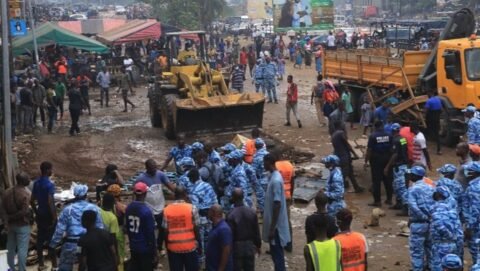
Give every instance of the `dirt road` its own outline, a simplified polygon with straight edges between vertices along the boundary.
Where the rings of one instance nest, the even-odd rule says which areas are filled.
[[[15,144],[21,167],[33,176],[38,175],[38,166],[44,159],[54,162],[55,172],[54,178],[59,186],[68,187],[71,181],[80,181],[92,184],[101,177],[107,163],[116,163],[124,176],[130,176],[143,168],[143,162],[148,158],[153,158],[162,163],[169,148],[175,143],[165,139],[161,129],[151,128],[148,113],[148,104],[145,88],[139,88],[132,100],[138,107],[132,112],[122,113],[123,107],[120,96],[113,97],[112,107],[101,109],[98,100],[91,101],[93,116],[83,115],[80,119],[81,135],[72,137],[68,135],[70,120],[68,113],[55,129],[55,134],[48,134],[44,131],[37,131],[34,136],[19,136]],[[332,149],[327,129],[318,125],[314,106],[310,105],[310,96],[311,86],[316,82],[314,69],[293,69],[290,62],[287,66],[287,74],[292,74],[299,87],[299,113],[304,127],[300,129],[295,126],[285,128],[285,104],[286,81],[281,82],[278,91],[280,104],[266,104],[263,127],[265,132],[300,150],[308,150],[316,155],[312,160],[318,162],[323,155],[331,153]],[[361,194],[347,193],[345,197],[349,206],[355,213],[353,229],[365,233],[369,244],[369,270],[409,270],[408,238],[396,236],[399,231],[398,222],[406,221],[406,217],[396,217],[394,212],[384,208],[387,215],[380,220],[380,226],[375,228],[363,227],[370,216],[372,209],[366,205],[373,200],[369,192]],[[306,215],[314,211],[313,203],[308,205],[296,204],[292,210],[292,222],[294,230],[294,252],[286,254],[289,270],[304,270],[303,249],[305,242],[303,225]],[[456,164],[457,160],[454,155],[454,150],[445,148],[443,156],[437,156],[431,148],[434,169],[448,162]],[[361,185],[367,188],[370,186],[370,173],[362,168],[363,161],[355,161],[356,174]],[[257,270],[273,270],[273,265],[269,255],[263,254],[257,260]],[[348,131],[350,139],[360,138],[360,130]],[[246,91],[253,91],[251,80],[247,74]],[[99,89],[90,95],[97,98]],[[429,172],[431,177],[436,177],[436,172]]]

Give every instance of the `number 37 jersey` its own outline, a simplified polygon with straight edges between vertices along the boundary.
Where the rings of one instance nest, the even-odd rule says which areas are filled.
[[[150,209],[146,204],[142,202],[134,201],[127,206],[126,213],[126,223],[125,227],[129,238],[130,250],[135,253],[151,253],[155,252],[155,222],[153,214]]]

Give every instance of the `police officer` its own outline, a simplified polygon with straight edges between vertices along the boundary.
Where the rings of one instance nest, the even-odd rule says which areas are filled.
[[[255,89],[258,94],[260,89],[265,96],[264,80],[263,76],[265,65],[260,57],[257,61],[256,65],[253,72],[253,76],[252,85],[253,83],[255,85]]]
[[[470,270],[471,271],[480,271],[480,264],[478,263],[474,265],[473,265]]]
[[[399,134],[401,127],[399,123],[395,123],[391,125],[392,133],[392,144],[391,157],[387,165],[384,170],[384,176],[388,176],[391,169],[393,169],[393,189],[395,193],[396,197],[396,205],[391,207],[391,209],[402,209],[406,210],[407,200],[407,189],[405,181],[405,173],[408,168],[408,161],[407,140]]]
[[[467,142],[470,144],[480,144],[480,119],[476,114],[477,109],[473,106],[468,106],[461,112],[464,112],[464,114],[467,120],[466,122],[467,126],[466,136],[467,138]]]
[[[263,211],[263,206],[264,198],[261,197],[262,193],[264,195],[268,185],[268,179],[266,175],[267,173],[264,168],[263,158],[269,153],[266,148],[265,142],[260,138],[255,139],[255,147],[257,151],[254,155],[252,165],[256,173],[256,176],[261,185],[263,192],[257,192],[258,208]]]
[[[446,205],[450,211],[455,211],[455,217],[451,216],[451,221],[454,222],[454,226],[456,250],[452,253],[456,254],[463,258],[464,236],[462,223],[461,222],[459,213],[457,212],[458,208],[457,203],[449,190],[446,186],[438,186],[435,188],[434,199],[437,203],[441,203]],[[432,254],[433,258],[436,255]],[[439,262],[442,259],[437,259]],[[432,235],[432,231],[431,232]]]
[[[86,200],[87,196],[88,188],[86,185],[79,184],[74,187],[73,193],[75,197],[74,202],[68,205],[61,211],[54,234],[50,243],[50,247],[53,249],[63,241],[64,241],[61,249],[59,264],[59,270],[66,271],[72,271],[74,263],[77,261],[77,247],[79,238],[86,233],[86,229],[82,227],[81,219],[83,212],[87,210],[91,210],[97,213],[96,226],[98,228],[103,229],[104,227],[98,206],[90,203]]]
[[[192,157],[192,147],[185,143],[185,137],[182,133],[177,136],[177,145],[172,148],[168,154],[167,158],[164,163],[160,170],[164,171],[172,160],[173,159],[176,166],[177,173],[181,174],[181,171],[178,165],[178,163],[182,158],[187,157]]]
[[[368,205],[370,206],[381,207],[381,183],[383,182],[387,196],[385,202],[387,204],[392,204],[393,189],[392,188],[392,182],[389,169],[386,175],[385,170],[390,159],[391,154],[392,138],[388,133],[384,131],[384,124],[380,121],[375,121],[375,131],[370,136],[368,140],[367,151],[365,158],[365,163],[364,168],[368,167],[368,163],[370,163],[372,180],[373,185],[372,186],[374,202]]]
[[[180,171],[184,173],[178,178],[178,185],[184,187],[187,192],[187,194],[190,194],[192,186],[192,184],[188,177],[188,174],[191,169],[195,168],[196,165],[194,161],[191,157],[183,157],[177,164],[177,166],[182,170]]]
[[[196,153],[204,150],[204,144],[203,144],[200,142],[194,142],[191,146],[192,152],[191,157],[193,158],[195,154]]]
[[[442,271],[441,262],[442,258],[448,254],[457,253],[457,235],[456,228],[461,226],[460,221],[455,209],[445,202],[449,198],[453,199],[449,194],[447,187],[438,187],[434,195],[436,202],[433,206],[432,211],[430,225],[430,238],[432,246],[432,257],[430,260],[430,267],[432,271]]]
[[[443,271],[462,271],[463,269],[463,263],[462,259],[458,256],[454,254],[449,254],[445,256],[444,256],[441,263],[441,267],[443,268]]]
[[[278,103],[276,92],[276,81],[277,69],[276,65],[272,62],[270,56],[265,57],[265,64],[263,72],[264,88],[267,93],[269,98],[268,103],[270,103],[275,102],[277,105]]]
[[[425,174],[425,169],[421,166],[414,166],[407,172],[409,175],[409,180],[414,183],[408,188],[408,198],[409,216],[410,230],[409,245],[412,271],[423,271],[427,264],[426,260],[428,253],[428,240],[429,220],[431,213],[431,209],[433,205],[433,198],[434,188],[430,186],[423,181]]]
[[[478,109],[474,107],[476,106],[471,106],[471,105],[461,111],[465,114],[465,115],[467,127],[467,133],[466,131],[467,140],[468,144],[480,144],[480,119],[476,113]]]
[[[219,195],[219,189],[223,189],[224,185],[223,181],[224,181],[223,169],[219,165],[208,160],[208,156],[206,152],[202,151],[195,155],[195,162],[198,167],[198,171],[202,180],[210,184],[213,188],[216,194]]]
[[[441,174],[441,178],[437,182],[437,187],[447,187],[450,192],[452,197],[455,199],[457,206],[457,210],[460,215],[460,211],[461,213],[462,200],[464,192],[463,186],[456,180],[454,179],[457,169],[453,164],[446,164],[441,167],[437,169],[437,172]]]
[[[243,153],[239,150],[235,150],[227,155],[228,163],[233,169],[229,178],[229,183],[225,190],[225,195],[223,203],[227,210],[229,210],[231,205],[230,201],[232,193],[235,188],[240,188],[244,191],[248,191],[248,179],[244,169],[242,165]],[[250,197],[246,196],[245,198],[245,202],[247,206],[252,207],[253,203]]]
[[[260,209],[260,206],[264,207],[264,200],[265,198],[264,191],[260,182],[258,178],[257,177],[256,172],[252,165],[249,164],[244,161],[244,157],[243,152],[241,152],[242,156],[242,165],[244,169],[248,179],[249,183],[248,191],[246,192],[247,196],[251,198],[253,194],[254,191],[256,196],[257,212],[259,213],[263,213],[263,209],[264,208]]]
[[[222,161],[220,154],[215,150],[210,142],[206,142],[204,146],[204,151],[207,153],[209,162],[215,164],[219,166],[221,165],[221,159]]]
[[[471,254],[473,262],[477,264],[479,249],[479,244],[475,241],[480,238],[480,162],[471,162],[464,166],[464,171],[465,175],[469,181],[469,183],[464,195],[464,199],[462,211],[465,219],[465,236],[468,243],[469,250]]]
[[[340,166],[340,159],[335,155],[329,155],[321,159],[321,161],[330,172],[325,188],[324,194],[327,196],[328,200],[327,211],[328,215],[334,218],[336,217],[336,213],[341,209],[346,207],[346,204],[344,200],[344,181]]]
[[[200,262],[204,262],[205,258],[204,251],[205,253],[205,243],[208,238],[208,233],[210,230],[211,226],[207,218],[208,212],[211,206],[218,203],[217,197],[213,188],[210,184],[205,182],[200,178],[199,171],[195,168],[188,171],[188,177],[192,184],[190,193],[188,194],[191,202],[197,209],[199,213],[200,217],[199,226],[198,224],[200,239],[200,243],[199,245],[201,249],[199,254],[200,256]]]

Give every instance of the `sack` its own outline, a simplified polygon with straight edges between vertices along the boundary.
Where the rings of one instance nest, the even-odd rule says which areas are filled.
[[[332,89],[325,89],[323,94],[324,98],[325,101],[331,103],[335,103],[338,99],[339,101],[339,95],[336,90]]]

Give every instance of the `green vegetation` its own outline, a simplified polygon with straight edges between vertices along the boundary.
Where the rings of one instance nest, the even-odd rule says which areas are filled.
[[[225,0],[140,0],[153,6],[153,15],[160,21],[183,29],[194,30],[203,29],[213,21],[222,15],[226,6]]]

